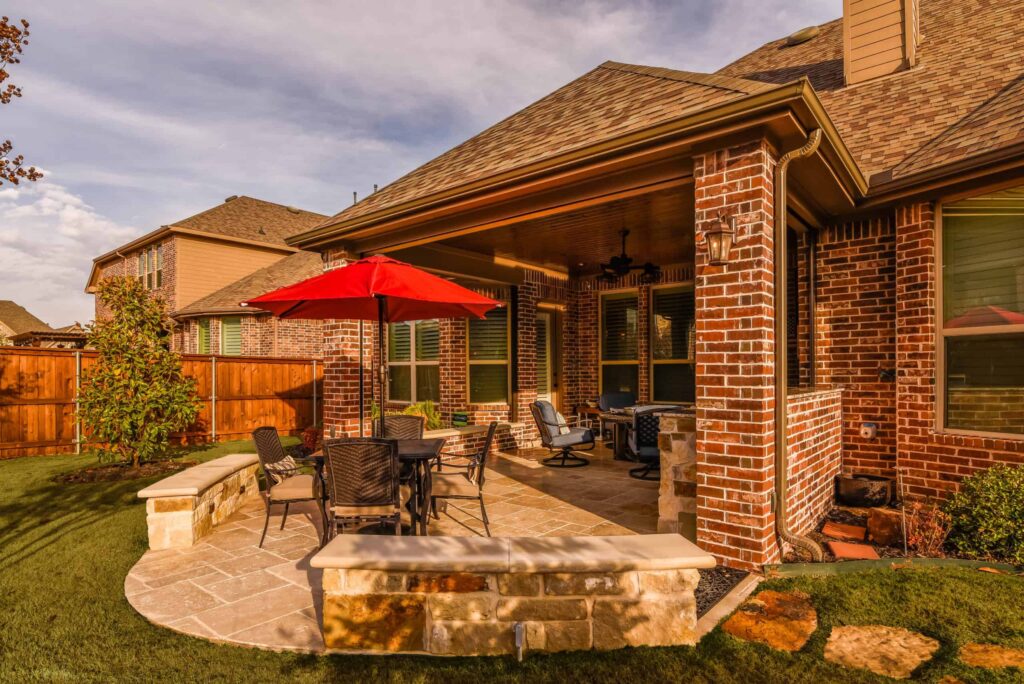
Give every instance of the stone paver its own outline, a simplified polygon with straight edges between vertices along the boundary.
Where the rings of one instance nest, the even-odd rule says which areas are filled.
[[[992,644],[970,643],[965,645],[960,649],[959,656],[960,660],[969,666],[991,669],[998,669],[1012,667],[1024,669],[1024,649],[1010,648]]]
[[[817,615],[806,593],[798,591],[781,592],[766,590],[747,600],[722,626],[725,632],[739,639],[761,643],[779,650],[798,651],[804,646],[817,627]]]
[[[864,541],[868,530],[865,527],[828,521],[822,528],[822,534],[830,538],[857,542]]]
[[[931,659],[940,646],[938,641],[907,629],[877,625],[861,626],[843,626],[834,628],[825,646],[824,655],[825,659],[849,668],[865,669],[880,675],[901,679],[909,678],[913,671]]]
[[[879,555],[870,545],[835,541],[829,541],[827,545],[832,554],[838,559],[859,560],[870,560],[879,559]]]
[[[214,641],[305,652],[323,652],[324,644],[319,625],[322,571],[310,567],[309,560],[317,551],[320,519],[313,504],[293,504],[283,530],[279,509],[275,509],[262,550],[257,546],[265,515],[262,500],[251,500],[193,548],[149,551],[140,559],[125,580],[125,594],[131,604],[149,620],[187,634]],[[626,475],[632,463],[613,460],[607,450],[595,450],[590,466],[574,471],[548,469],[538,462],[548,453],[537,449],[495,454],[490,461],[485,495],[492,536],[622,535],[657,532],[658,483],[633,480]],[[430,535],[467,536],[484,534],[478,506],[471,502],[453,502],[430,525]]]

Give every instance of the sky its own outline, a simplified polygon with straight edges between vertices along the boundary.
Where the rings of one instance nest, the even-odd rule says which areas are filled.
[[[93,300],[83,292],[93,258],[135,237],[242,194],[328,214],[336,213],[377,184],[382,186],[607,60],[710,72],[766,42],[841,15],[841,0],[678,0],[670,2],[451,0],[299,1],[209,0],[6,0],[1,13],[30,21],[31,38],[20,63],[7,69],[24,96],[0,107],[0,140],[9,138],[28,161],[45,171],[45,179],[34,184],[0,185],[0,299],[13,299],[55,327],[93,318]]]

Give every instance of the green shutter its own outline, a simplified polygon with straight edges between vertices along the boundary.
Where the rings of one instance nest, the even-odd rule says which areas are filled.
[[[485,319],[470,319],[469,326],[469,357],[471,361],[492,360],[508,360],[508,310],[504,307],[493,310],[487,314]]]
[[[201,319],[198,323],[198,330],[197,337],[198,347],[197,351],[201,354],[210,354],[210,319]]]
[[[410,340],[411,334],[410,323],[402,323],[389,324],[388,335],[388,362],[409,362],[411,359],[411,344]]]
[[[438,361],[440,354],[439,323],[435,320],[418,321],[415,325],[416,345],[415,349],[416,357],[416,361]]]
[[[224,355],[240,355],[242,350],[241,329],[241,318],[236,316],[234,317],[226,317],[221,320],[221,353]]]

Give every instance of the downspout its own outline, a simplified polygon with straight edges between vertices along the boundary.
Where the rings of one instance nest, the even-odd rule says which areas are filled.
[[[795,159],[805,158],[814,153],[820,144],[823,132],[819,129],[813,129],[804,145],[783,155],[776,166],[774,184],[775,237],[774,242],[774,276],[775,342],[774,346],[775,376],[775,525],[781,548],[784,542],[808,551],[815,562],[821,562],[824,557],[821,547],[811,539],[793,534],[788,527],[787,495],[788,491],[788,450],[787,440],[788,430],[787,417],[788,395],[787,341],[787,299],[786,294],[787,272],[787,189],[786,185],[788,165]]]

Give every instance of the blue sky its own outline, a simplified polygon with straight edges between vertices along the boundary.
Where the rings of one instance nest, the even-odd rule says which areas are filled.
[[[32,37],[21,64],[8,69],[25,96],[0,109],[0,138],[11,138],[28,160],[46,171],[46,179],[34,185],[0,187],[0,299],[15,299],[54,326],[92,319],[92,297],[82,293],[92,258],[138,235],[210,207],[229,195],[245,194],[328,214],[337,212],[375,184],[384,184],[608,59],[710,72],[761,44],[807,25],[825,22],[841,15],[841,0],[714,0],[663,2],[521,2],[459,0],[346,2],[245,0],[153,2],[146,0],[16,0],[4,3],[3,14],[31,21]]]

